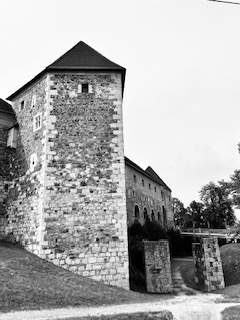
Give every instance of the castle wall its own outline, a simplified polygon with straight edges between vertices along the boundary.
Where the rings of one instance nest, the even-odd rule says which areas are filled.
[[[218,237],[212,237],[210,238],[201,238],[201,242],[192,244],[193,250],[194,267],[195,277],[195,281],[197,286],[200,290],[207,291],[212,291],[224,288],[225,286],[222,265],[220,253],[218,243]]]
[[[128,261],[125,180],[122,116],[122,91],[120,74],[96,74],[92,73],[80,74],[67,74],[52,74],[49,79],[49,84],[47,118],[46,152],[45,156],[46,166],[43,212],[41,223],[43,232],[41,241],[42,247],[41,256],[69,270],[96,280],[101,280],[108,284],[116,285],[128,288]],[[92,93],[81,93],[81,83],[90,83]]]
[[[7,147],[8,127],[9,128],[11,124],[7,121],[2,121],[1,122],[2,118],[1,116],[0,123],[0,240],[3,236],[7,221],[6,219],[7,211],[7,207],[8,189],[12,179],[11,170],[11,164],[12,156],[14,155],[15,151],[8,148]]]
[[[171,267],[170,256],[169,244],[168,240],[161,240],[159,241],[144,241],[144,253],[145,261],[146,277],[146,281],[147,291],[150,293],[172,293],[173,290],[172,283]]]
[[[137,205],[139,208],[139,216],[138,221],[143,224],[145,222],[144,213],[144,208],[146,208],[148,216],[152,220],[153,216],[156,221],[158,221],[164,228],[173,226],[173,214],[171,200],[171,191],[158,184],[151,179],[141,173],[130,166],[126,165],[126,187],[127,209],[127,213],[128,225],[131,225],[136,220],[135,213],[135,206]],[[164,209],[166,214],[166,218],[164,218]]]
[[[46,107],[46,78],[44,78],[26,91],[25,91],[14,100],[12,105],[19,125],[19,133],[17,142],[17,146],[10,171],[12,175],[12,181],[8,188],[7,214],[5,231],[3,236],[13,241],[18,241],[27,249],[39,255],[40,249],[40,218],[42,210],[43,176],[43,166],[44,146],[42,141],[44,134],[46,120],[44,117],[44,111]],[[33,126],[34,118],[38,114],[42,114],[42,119],[41,128],[35,131]],[[33,107],[32,102],[33,95],[36,95],[36,101]]]

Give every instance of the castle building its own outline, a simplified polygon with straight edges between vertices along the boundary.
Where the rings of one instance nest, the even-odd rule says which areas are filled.
[[[156,219],[166,227],[172,225],[171,191],[150,167],[145,171],[124,156],[123,135],[122,104],[126,70],[103,56],[83,42],[79,43],[7,98],[12,104],[0,100],[0,238],[19,242],[23,247],[37,255],[69,270],[90,278],[125,288],[129,287],[127,224],[133,223],[137,218],[142,224],[148,213],[152,219]],[[143,180],[148,187],[144,189]]]

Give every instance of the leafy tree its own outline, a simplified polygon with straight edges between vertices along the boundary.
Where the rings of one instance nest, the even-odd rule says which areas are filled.
[[[174,216],[175,226],[182,227],[185,225],[186,214],[187,212],[186,207],[185,209],[184,205],[178,198],[174,197],[172,199],[172,203]]]
[[[196,225],[196,227],[200,227],[206,224],[205,213],[205,209],[203,203],[201,202],[192,201],[189,206],[188,209],[189,213],[191,214],[192,220]]]
[[[204,213],[205,218],[210,224],[211,228],[225,228],[233,225],[236,219],[234,212],[232,208],[232,201],[229,196],[229,192],[227,188],[220,184],[221,183],[217,184],[212,182],[202,187],[200,193],[200,197],[202,201],[205,208]]]

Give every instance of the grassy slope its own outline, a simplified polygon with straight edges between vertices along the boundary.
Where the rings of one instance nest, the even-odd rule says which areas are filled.
[[[104,285],[103,283],[91,280],[72,273],[62,268],[56,266],[22,249],[9,244],[0,243],[0,311],[50,308],[54,307],[77,306],[95,306],[107,304],[115,304],[135,302],[148,301],[160,299],[160,297],[137,293],[111,286]]]
[[[236,244],[227,244],[221,247],[220,246],[220,250],[225,281],[226,289],[218,290],[217,293],[225,294],[233,298],[236,297],[240,297],[240,244],[238,243]],[[187,262],[183,261],[180,262],[178,261],[173,262],[180,268],[180,271],[186,285],[192,288],[196,289],[194,278],[194,268],[192,260]]]

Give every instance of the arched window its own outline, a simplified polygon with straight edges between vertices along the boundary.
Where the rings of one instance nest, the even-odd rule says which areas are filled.
[[[163,218],[163,222],[164,228],[167,228],[167,215],[166,210],[164,206],[162,206]]]
[[[154,210],[152,210],[151,215],[152,222],[154,220],[155,220]]]
[[[144,220],[146,220],[148,216],[147,210],[145,206],[144,208],[143,213],[144,216]]]
[[[137,179],[135,173],[133,177],[134,177],[134,183],[136,183]]]
[[[159,211],[158,211],[157,215],[158,217],[158,222],[161,223],[161,215]]]
[[[139,219],[140,217],[140,213],[138,205],[135,205],[134,211],[134,215],[135,219]]]

